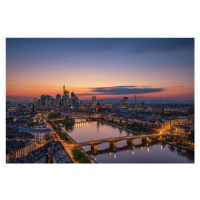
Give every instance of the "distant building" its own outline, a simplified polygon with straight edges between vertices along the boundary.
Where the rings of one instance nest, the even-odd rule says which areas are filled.
[[[77,106],[79,106],[79,101],[77,96],[75,99],[75,106],[79,107]]]
[[[76,102],[76,96],[73,91],[72,93],[71,91],[71,106],[75,106]]]
[[[60,107],[60,104],[61,96],[62,95],[58,94],[56,96],[56,106],[59,107]]]
[[[80,101],[80,106],[82,109],[83,105],[83,101]]]
[[[35,111],[36,110],[37,98],[36,96],[33,96],[33,110]]]
[[[95,107],[95,112],[99,112],[98,111],[100,107],[100,106],[99,102],[98,102]]]
[[[66,91],[66,105],[68,108],[69,104],[69,91]]]
[[[138,106],[139,107],[144,108],[145,104],[145,102],[140,102]]]
[[[96,96],[92,96],[92,106],[95,107],[96,105]]]
[[[128,97],[124,97],[123,102],[124,105],[128,105]]]
[[[163,113],[164,112],[164,108],[162,107],[156,107],[152,108],[152,111],[156,113]]]
[[[124,101],[122,100],[120,100],[120,104],[118,105],[123,106],[124,105]]]
[[[100,100],[100,106],[103,106],[103,100]]]

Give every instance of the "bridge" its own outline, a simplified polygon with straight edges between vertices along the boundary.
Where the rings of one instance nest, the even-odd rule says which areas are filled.
[[[92,149],[86,152],[87,154],[92,155],[97,155],[101,154],[114,153],[122,151],[137,149],[143,148],[147,148],[151,146],[160,143],[156,140],[152,140],[151,142],[138,144],[136,145],[134,145],[134,148],[132,145],[128,144],[122,147],[119,147],[115,148],[111,147],[101,150],[96,150]],[[165,146],[165,144],[161,144],[164,146]]]
[[[111,148],[116,147],[116,143],[119,141],[125,140],[127,141],[127,145],[134,145],[134,139],[142,138],[142,142],[149,142],[151,137],[152,138],[153,138],[161,136],[169,136],[169,134],[152,134],[150,135],[144,134],[142,135],[127,136],[121,137],[117,137],[104,139],[96,140],[92,140],[87,142],[77,143],[74,146],[74,148],[76,148],[84,146],[91,146],[91,150],[97,150],[97,145],[108,142],[110,143],[110,146]]]
[[[62,121],[66,118],[62,117],[64,118],[60,118],[50,119],[49,121],[53,122],[56,121]]]
[[[95,120],[100,119],[100,117],[98,116],[69,116],[70,118],[75,119],[85,119],[89,121],[96,119]],[[48,121],[53,121],[51,122],[56,121],[61,121],[65,119],[65,117],[60,118],[51,119]]]

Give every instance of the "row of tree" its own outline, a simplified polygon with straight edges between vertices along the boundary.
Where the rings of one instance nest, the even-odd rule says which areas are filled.
[[[63,121],[63,125],[64,123],[65,127],[72,126],[74,126],[75,122],[75,120],[71,118],[68,117],[70,116],[66,116],[64,120]]]

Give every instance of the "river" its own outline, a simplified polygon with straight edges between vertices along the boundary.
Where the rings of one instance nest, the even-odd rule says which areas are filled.
[[[125,140],[117,142],[117,146],[116,149],[110,148],[109,143],[104,143],[97,146],[97,152],[92,152],[90,146],[86,146],[82,147],[85,151],[89,153],[98,163],[194,163],[194,154],[188,151],[173,147],[167,144],[162,143],[158,142],[155,142],[144,144],[143,145],[141,139],[136,139],[134,142],[134,146],[127,146],[127,142]],[[102,122],[85,122],[84,120],[80,121],[79,119],[79,123],[76,123],[72,130],[68,130],[69,135],[78,143],[92,140],[96,140],[103,139],[111,137],[120,137],[128,135],[127,132]],[[132,135],[132,133],[129,134]]]

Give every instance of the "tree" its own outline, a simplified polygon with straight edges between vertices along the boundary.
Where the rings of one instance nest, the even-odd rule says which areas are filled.
[[[67,115],[63,121],[63,123],[66,127],[69,126],[73,126],[75,123],[74,119],[70,119]]]

